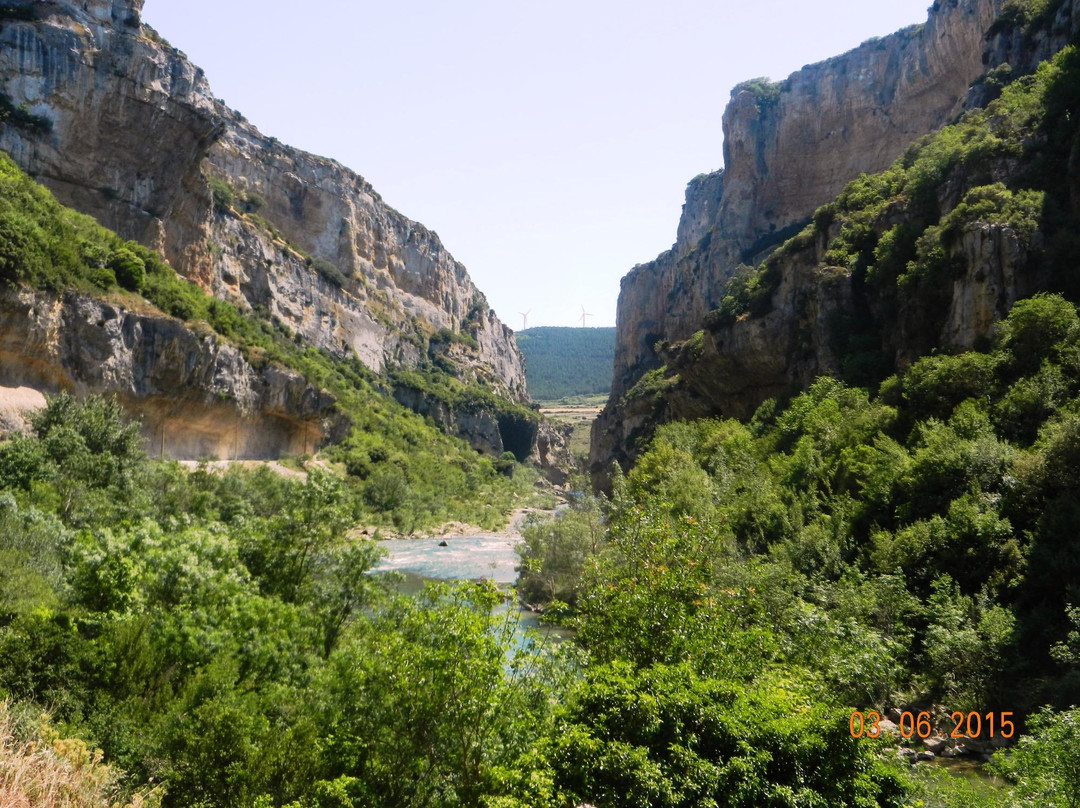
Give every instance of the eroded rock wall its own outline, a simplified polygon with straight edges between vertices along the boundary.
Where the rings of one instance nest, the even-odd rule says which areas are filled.
[[[636,267],[622,280],[612,398],[615,402],[647,370],[659,365],[654,343],[683,339],[699,329],[702,317],[719,303],[725,283],[737,265],[791,227],[799,225],[861,172],[881,171],[915,139],[940,127],[958,110],[969,86],[984,70],[985,37],[1001,5],[1001,0],[939,0],[931,7],[927,23],[867,43],[844,55],[804,68],[777,85],[751,82],[736,87],[724,115],[724,171],[696,180],[689,185],[676,245],[653,262]]]
[[[353,350],[374,371],[388,364],[413,364],[424,354],[429,336],[441,330],[468,331],[478,347],[461,357],[460,376],[480,380],[512,399],[526,399],[523,362],[509,330],[495,316],[465,270],[444,248],[437,235],[389,207],[365,180],[338,163],[293,149],[265,136],[213,96],[203,72],[140,21],[142,0],[50,0],[19,5],[31,11],[0,18],[0,92],[51,124],[48,133],[0,126],[0,148],[68,205],[94,216],[104,225],[160,251],[182,275],[244,307],[262,307],[311,344],[343,356]],[[235,190],[235,205],[215,205],[208,182],[212,176]]]
[[[591,455],[593,469],[601,472],[614,460],[627,461],[648,422],[665,417],[692,417],[696,407],[688,400],[675,409],[626,399],[626,393],[647,373],[665,362],[657,345],[682,341],[702,328],[704,316],[720,304],[726,282],[740,263],[753,263],[807,222],[815,209],[833,198],[856,176],[885,169],[914,140],[937,129],[963,110],[970,86],[983,72],[987,41],[1003,0],[936,0],[925,23],[864,44],[846,54],[802,69],[777,85],[755,80],[736,87],[724,115],[724,170],[697,178],[690,184],[675,246],[652,262],[637,266],[622,280],[617,319],[616,357],[611,399],[593,428]],[[701,371],[716,379],[702,395],[713,395],[718,387],[777,391],[795,384],[807,369],[828,360],[824,353],[806,362],[799,356],[816,352],[815,346],[802,346],[795,357],[787,343],[791,330],[782,305],[768,323],[754,322],[755,334],[740,332],[735,352],[726,356],[727,346],[720,346],[719,363]],[[814,291],[805,300],[789,304],[827,310],[833,302]],[[843,295],[826,284],[822,292]]]
[[[173,318],[135,313],[98,299],[68,293],[58,296],[24,290],[0,290],[0,387],[21,387],[47,393],[66,391],[79,395],[98,394],[115,395],[131,416],[141,419],[149,453],[181,459],[260,459],[312,452],[327,437],[340,437],[348,425],[334,407],[334,397],[307,384],[300,375],[271,364],[256,368],[247,362],[240,351],[211,333],[194,331]]]

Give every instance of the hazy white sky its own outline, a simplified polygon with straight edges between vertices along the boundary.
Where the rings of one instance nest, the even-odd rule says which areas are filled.
[[[793,71],[925,18],[929,0],[758,0],[750,3],[721,0],[326,0],[315,4],[266,0],[146,0],[144,19],[206,71],[214,92],[268,134],[294,146],[337,159],[364,176],[391,206],[438,232],[447,248],[463,263],[503,320],[516,329],[530,309],[529,325],[576,325],[583,305],[594,315],[588,325],[613,325],[620,278],[634,265],[652,259],[673,244],[686,182],[722,164],[721,116],[733,84],[756,76],[782,79]]]

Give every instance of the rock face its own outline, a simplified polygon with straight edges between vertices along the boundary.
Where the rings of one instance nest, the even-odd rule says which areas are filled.
[[[523,364],[510,330],[499,321],[462,266],[444,248],[437,235],[388,207],[366,181],[340,164],[283,145],[263,135],[212,95],[203,72],[139,21],[142,0],[53,0],[5,5],[0,12],[0,93],[51,124],[46,132],[11,126],[0,127],[0,144],[24,170],[55,193],[62,202],[91,215],[121,235],[159,250],[178,272],[216,295],[248,308],[263,309],[309,343],[342,356],[354,351],[369,368],[416,363],[427,350],[430,337],[441,331],[467,334],[476,346],[459,357],[458,372],[463,379],[480,381],[512,400],[526,399]]]
[[[45,406],[47,402],[44,395],[40,391],[25,387],[12,388],[6,387],[0,387],[0,434],[7,435],[15,433],[26,434],[30,432],[29,418],[32,413]]]
[[[312,452],[325,437],[340,437],[348,426],[334,409],[334,397],[307,384],[299,375],[270,364],[258,369],[249,364],[238,350],[209,333],[200,334],[169,317],[134,314],[100,300],[69,293],[60,296],[10,289],[0,292],[0,385],[54,393],[66,391],[82,395],[97,393],[113,394],[134,415],[140,415],[150,454],[183,459],[251,459]]]
[[[635,267],[623,280],[619,303],[613,399],[629,388],[645,369],[656,366],[655,341],[685,339],[700,327],[701,317],[718,304],[725,282],[738,264],[790,234],[790,227],[804,224],[816,208],[833,198],[854,176],[885,169],[914,139],[937,129],[955,113],[970,84],[983,72],[984,39],[999,10],[1001,0],[940,0],[931,8],[928,23],[867,43],[846,54],[800,70],[778,85],[759,80],[736,86],[723,117],[725,170],[698,178],[689,185],[676,245],[653,262]]]
[[[651,263],[635,267],[622,281],[618,312],[615,368],[611,400],[594,426],[591,455],[594,470],[605,468],[613,458],[625,461],[633,451],[626,442],[640,430],[642,402],[624,401],[625,395],[644,374],[664,363],[656,344],[684,340],[702,328],[703,317],[720,303],[726,282],[740,263],[753,261],[802,228],[817,207],[829,201],[856,175],[885,169],[914,139],[937,129],[962,110],[970,84],[985,71],[986,38],[1002,6],[1001,0],[936,0],[925,23],[867,43],[846,54],[802,69],[777,85],[759,79],[736,86],[724,115],[724,170],[695,179],[688,188],[676,245]],[[741,334],[739,340],[757,341],[754,363],[730,362],[709,372],[724,379],[717,384],[775,390],[788,387],[803,374],[787,353],[775,354],[783,341],[784,313],[778,310],[774,324],[755,324],[759,335]],[[825,316],[832,303],[825,288],[801,303]]]
[[[464,440],[477,451],[486,451],[498,454],[510,451],[518,461],[525,461],[536,450],[538,430],[537,421],[507,413],[498,413],[483,407],[465,407],[453,409],[440,399],[408,385],[400,384],[394,389],[394,397],[400,404],[435,421],[443,430]]]

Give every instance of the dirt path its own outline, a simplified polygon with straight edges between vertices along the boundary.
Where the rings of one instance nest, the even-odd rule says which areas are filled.
[[[247,469],[254,469],[264,466],[279,475],[291,479],[304,480],[308,477],[306,472],[289,468],[277,461],[271,460],[266,461],[248,460],[226,461],[227,460],[202,461],[182,460],[178,463],[192,472],[201,466],[213,472],[223,472],[229,468],[236,466]]]

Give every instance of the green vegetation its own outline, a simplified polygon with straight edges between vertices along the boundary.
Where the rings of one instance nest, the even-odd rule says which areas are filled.
[[[1057,808],[1072,808],[1080,804],[1080,712],[1074,709],[1060,714],[1045,710],[1031,717],[1029,724],[1030,735],[1022,739],[1010,755],[999,757],[994,768],[1017,784],[1012,795],[1022,804],[1036,804]]]
[[[947,705],[948,710],[1010,709],[1024,716],[1045,702],[1064,708],[1080,697],[1080,612],[1075,605],[1075,519],[1080,510],[1080,456],[1074,450],[1080,399],[1080,317],[1075,306],[1057,296],[1042,295],[1017,303],[988,352],[926,357],[883,384],[877,397],[824,378],[786,405],[768,402],[748,425],[732,420],[666,424],[627,476],[617,475],[609,507],[584,497],[556,520],[526,526],[521,591],[530,602],[550,601],[549,612],[575,626],[592,670],[614,666],[632,681],[626,692],[649,693],[658,669],[693,687],[728,683],[737,700],[781,682],[825,712],[813,719],[818,732],[829,726],[827,708],[850,704],[869,710],[912,703]],[[1031,736],[995,764],[1015,785],[1015,804],[1073,805],[1075,796],[1075,715],[1049,712],[1031,719]],[[1009,795],[921,775],[905,787],[940,805],[1011,805]],[[631,746],[655,779],[656,793],[693,793],[656,749]],[[624,742],[614,727],[635,727],[651,719],[622,717],[609,722],[601,749]],[[672,717],[658,706],[660,723]]]
[[[489,584],[432,587],[417,599],[393,595],[369,571],[379,555],[374,545],[345,538],[356,506],[342,480],[315,472],[301,483],[265,471],[216,474],[147,461],[113,404],[60,398],[34,419],[34,433],[0,448],[0,512],[5,569],[0,600],[0,690],[21,705],[49,705],[60,731],[103,750],[105,760],[127,772],[126,791],[155,785],[163,806],[285,806],[311,808],[363,805],[560,806],[581,804],[694,806],[716,799],[730,805],[899,805],[900,781],[874,760],[871,747],[850,737],[842,710],[817,703],[808,689],[774,672],[751,677],[772,647],[730,615],[707,626],[696,620],[672,636],[657,631],[643,637],[629,601],[607,596],[604,584],[586,594],[592,610],[603,603],[611,620],[582,624],[588,654],[583,670],[534,646],[507,658],[513,620],[495,611],[502,596]],[[676,551],[660,522],[601,539],[595,499],[576,506],[597,540],[628,551],[632,542],[658,556]],[[655,615],[683,616],[701,576],[678,582],[642,577],[657,597]],[[720,659],[713,643],[722,637],[749,650],[733,665]]]
[[[393,596],[368,573],[380,554],[375,544],[346,539],[361,504],[341,478],[313,471],[304,483],[281,478],[267,470],[188,473],[174,464],[149,462],[140,450],[137,427],[123,424],[116,405],[93,398],[81,404],[61,396],[33,419],[33,436],[15,438],[0,449],[0,544],[6,568],[0,583],[0,691],[20,704],[48,706],[60,730],[101,747],[107,760],[128,772],[127,789],[151,783],[160,788],[164,806],[333,806],[344,804],[402,805],[445,804],[446,794],[459,794],[454,804],[476,805],[480,795],[499,791],[502,771],[536,735],[519,733],[520,721],[543,728],[551,706],[534,692],[554,670],[539,654],[530,655],[531,674],[506,669],[503,652],[512,626],[493,612],[501,596],[487,585],[434,589],[419,600]]]
[[[777,104],[781,93],[785,86],[785,82],[775,82],[765,77],[758,77],[737,84],[732,90],[732,97],[743,92],[748,92],[756,96],[758,109],[762,111]]]
[[[909,629],[867,624],[863,641],[880,650],[878,664],[861,667],[862,682],[851,682],[845,699],[877,702],[892,693],[925,694],[966,710],[1004,702],[1029,709],[1044,701],[1065,705],[1077,697],[1074,668],[1051,660],[1052,645],[1067,641],[1073,564],[1063,555],[1064,527],[1076,507],[1068,442],[1080,403],[1080,368],[1073,357],[1080,348],[1080,320],[1073,305],[1056,296],[1039,296],[1016,304],[990,352],[923,358],[901,376],[885,381],[877,398],[824,378],[784,408],[766,404],[751,425],[710,422],[664,426],[624,483],[632,500],[644,507],[709,526],[716,548],[707,555],[730,555],[741,570],[746,554],[768,558],[777,575],[783,569],[788,592],[803,591],[809,602],[778,623],[795,627],[799,609],[827,610],[842,597],[828,590],[859,580],[900,583],[910,612]],[[792,637],[793,647],[807,647],[806,638]]]
[[[215,177],[209,177],[208,182],[211,193],[214,210],[217,214],[222,215],[226,214],[232,210],[236,198],[233,189],[224,181]]]
[[[644,373],[638,380],[623,396],[623,401],[630,401],[638,399],[654,399],[659,401],[664,393],[677,385],[679,381],[678,375],[667,376],[668,368],[663,366]]]
[[[515,339],[526,360],[526,378],[530,397],[536,400],[552,400],[572,396],[606,393],[610,391],[613,372],[615,328],[577,328],[537,327],[515,333]]]
[[[434,345],[462,345],[474,351],[478,350],[479,346],[476,339],[467,332],[461,332],[443,328],[432,335],[430,342]]]
[[[1017,28],[1029,34],[1048,23],[1062,6],[1065,0],[1008,0],[1004,5],[1000,14],[988,33],[989,37],[1004,31],[1009,31]]]
[[[61,206],[47,191],[24,175],[6,156],[0,155],[0,280],[53,291],[72,289],[94,294],[118,294],[121,305],[150,305],[184,321],[204,321],[222,338],[236,343],[256,369],[274,363],[301,373],[312,385],[329,390],[354,426],[344,441],[323,451],[324,457],[344,466],[364,508],[356,518],[408,533],[455,519],[494,528],[500,526],[518,498],[529,495],[535,472],[524,470],[511,478],[497,468],[495,459],[483,457],[395,402],[388,394],[401,379],[376,378],[354,358],[338,359],[297,344],[282,326],[208,296],[199,287],[179,277],[158,255],[134,242],[125,242],[90,219]],[[534,422],[537,414],[475,385],[469,386],[432,368],[403,374],[403,378],[457,406],[478,408]]]
[[[15,106],[6,94],[0,93],[0,125],[7,124],[33,135],[46,135],[53,129],[51,119],[31,113],[23,106]],[[1,15],[4,7],[0,7]]]

